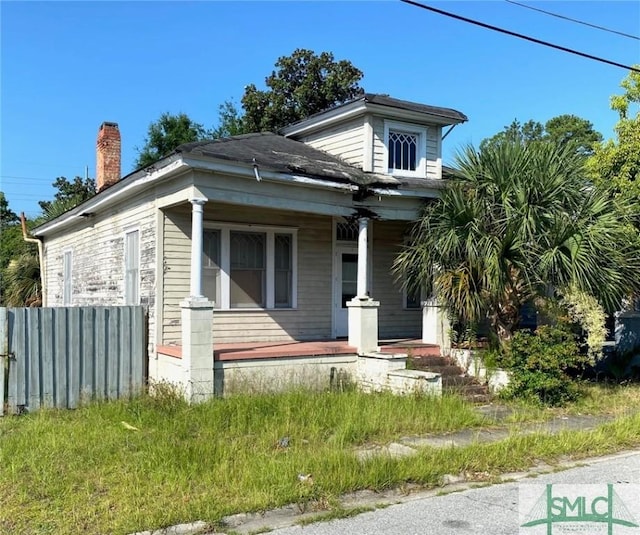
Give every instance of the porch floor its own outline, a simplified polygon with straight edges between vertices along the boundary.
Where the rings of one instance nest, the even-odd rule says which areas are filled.
[[[323,356],[354,354],[356,349],[348,345],[347,340],[322,340],[320,341],[295,341],[263,342],[219,343],[214,345],[214,360],[225,361],[288,357]],[[416,356],[440,355],[440,348],[434,345],[424,344],[418,339],[394,339],[378,341],[382,352],[406,352],[410,349],[412,354]],[[182,347],[177,345],[163,346],[156,347],[158,353],[178,358],[182,358]]]

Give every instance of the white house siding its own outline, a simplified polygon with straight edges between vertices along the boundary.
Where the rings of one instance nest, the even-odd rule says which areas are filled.
[[[378,316],[380,338],[411,337],[421,337],[422,319],[421,310],[404,310],[402,286],[396,282],[391,270],[395,257],[400,250],[404,235],[409,223],[392,221],[375,221],[373,227],[373,262],[372,285],[372,297],[381,303]]]
[[[292,212],[244,207],[208,202],[205,206],[205,223],[211,221],[297,228],[298,255],[298,305],[296,310],[275,309],[269,310],[214,310],[213,332],[214,342],[223,343],[246,341],[262,342],[329,338],[331,334],[332,220],[328,217]],[[186,206],[165,211],[164,220],[164,282],[163,344],[180,344],[180,301],[189,294],[190,231],[190,207]]]
[[[124,235],[126,231],[138,229],[140,239],[140,304],[147,306],[149,311],[149,341],[154,341],[155,317],[154,313],[156,269],[155,262],[156,244],[155,221],[155,206],[152,194],[131,198],[125,206],[86,219],[78,218],[75,227],[46,237],[44,241],[47,306],[63,306],[63,258],[66,251],[72,251],[72,306],[101,306],[124,305]]]
[[[441,135],[441,128],[437,126],[427,126],[426,155],[427,159],[426,164],[426,178],[435,179],[442,178],[442,169],[439,139]],[[384,119],[380,117],[374,117],[373,122],[373,172],[387,174],[388,172],[388,164],[385,156]]]
[[[348,163],[362,169],[363,160],[364,126],[362,117],[341,124],[330,129],[308,135],[298,139],[315,148],[339,157]]]

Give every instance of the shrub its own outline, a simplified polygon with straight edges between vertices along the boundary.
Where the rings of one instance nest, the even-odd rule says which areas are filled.
[[[555,326],[541,326],[533,334],[525,331],[517,332],[505,346],[500,364],[511,371],[511,382],[500,394],[507,398],[524,398],[552,406],[561,405],[578,397],[578,390],[568,373],[568,370],[582,367],[587,359],[581,355],[574,335],[568,330]]]

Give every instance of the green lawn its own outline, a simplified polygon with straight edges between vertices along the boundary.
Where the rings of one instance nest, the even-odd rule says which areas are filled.
[[[458,398],[396,397],[386,394],[292,392],[276,395],[234,396],[191,407],[168,394],[153,398],[145,396],[128,401],[92,404],[76,411],[44,411],[26,416],[0,418],[0,534],[122,534],[196,520],[216,523],[225,515],[246,511],[258,511],[290,503],[306,504],[312,500],[330,507],[341,494],[358,489],[384,489],[410,482],[426,486],[438,485],[442,474],[466,472],[480,477],[529,466],[541,459],[550,461],[568,454],[579,456],[598,454],[640,444],[640,417],[623,415],[640,400],[638,388],[591,389],[587,400],[566,410],[595,413],[616,410],[620,416],[613,424],[592,432],[566,433],[556,436],[515,436],[496,444],[444,450],[426,448],[410,458],[396,459],[381,457],[359,462],[354,453],[354,446],[369,443],[386,443],[401,436],[442,432],[489,424]],[[547,412],[520,407],[514,420],[542,419],[559,411]],[[298,481],[298,473],[313,473],[313,486]],[[289,447],[279,447],[278,441],[288,436]]]

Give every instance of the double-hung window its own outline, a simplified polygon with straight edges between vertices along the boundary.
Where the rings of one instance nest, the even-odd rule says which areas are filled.
[[[426,129],[415,125],[385,121],[385,145],[387,165],[389,174],[403,176],[426,177]]]
[[[209,223],[204,232],[202,277],[204,295],[215,302],[216,309],[255,309],[296,308],[297,260],[297,229],[292,229]]]

